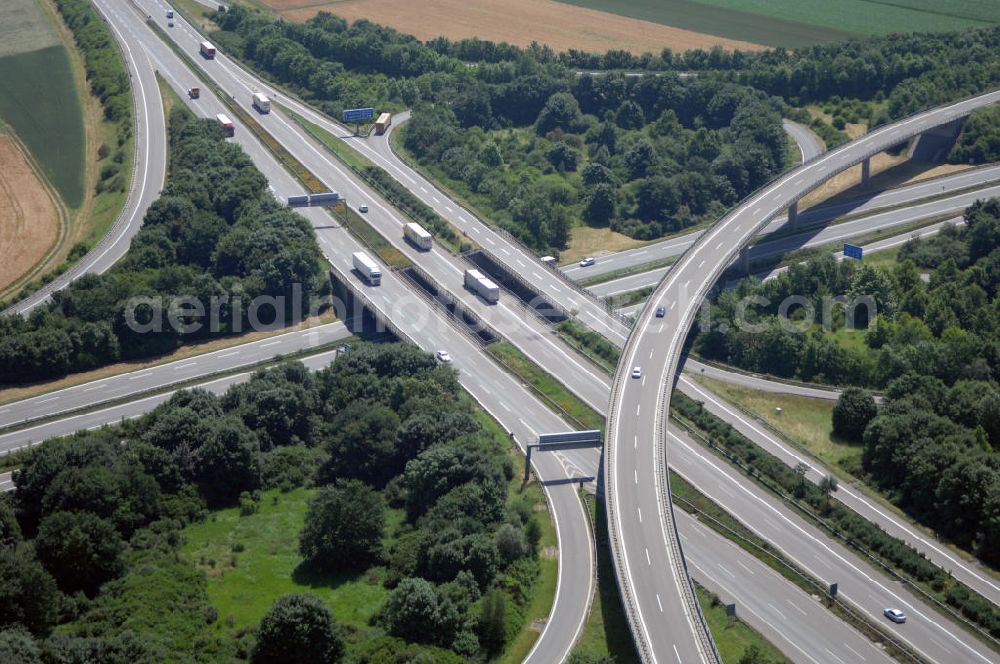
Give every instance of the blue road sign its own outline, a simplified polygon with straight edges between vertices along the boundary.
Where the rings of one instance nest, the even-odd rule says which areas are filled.
[[[843,252],[845,257],[854,259],[858,260],[862,260],[863,249],[860,246],[847,244],[845,242]]]
[[[574,431],[543,434],[539,434],[538,441],[539,445],[570,443],[600,443],[601,439],[601,434],[600,430],[588,430],[584,431]]]
[[[374,108],[361,108],[359,109],[348,109],[343,111],[343,122],[348,123],[361,122],[370,120],[374,118]]]

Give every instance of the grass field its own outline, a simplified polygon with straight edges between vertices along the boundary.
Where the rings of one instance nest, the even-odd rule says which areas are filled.
[[[33,0],[4,0],[0,5],[0,57],[32,51],[59,44],[58,36],[47,21],[41,7]]]
[[[456,39],[475,37],[525,46],[534,41],[548,45],[558,52],[573,48],[593,52],[622,49],[636,53],[649,52],[658,53],[666,46],[676,51],[720,45],[729,49],[760,49],[759,44],[716,36],[715,32],[697,31],[658,22],[647,22],[610,7],[572,8],[553,0],[506,0],[502,2],[487,0],[423,0],[419,2],[400,2],[396,0],[253,0],[254,4],[262,5],[291,20],[303,21],[322,11],[328,11],[351,21],[364,18],[389,26],[424,39],[440,36]]]
[[[84,172],[85,137],[81,109],[67,52],[63,46],[56,45],[32,51],[0,57],[0,87],[4,92],[0,97],[0,114],[29,150],[69,207],[78,208],[84,200]]]
[[[316,491],[301,488],[288,493],[273,490],[264,493],[257,514],[241,517],[238,507],[217,511],[205,522],[189,526],[184,532],[186,541],[181,554],[204,571],[208,579],[208,595],[220,618],[214,628],[220,632],[233,633],[243,627],[255,626],[277,597],[290,592],[307,592],[317,596],[329,606],[338,622],[363,630],[368,629],[367,622],[383,602],[388,593],[380,583],[371,581],[362,574],[319,575],[300,567],[302,559],[298,551],[298,537],[304,523],[309,501]],[[401,512],[388,511],[387,530],[402,519]],[[239,544],[244,551],[235,552]]]
[[[825,0],[627,0],[560,0],[574,6],[616,13],[634,18],[728,38],[774,46],[794,47],[839,40],[855,35],[887,34],[893,32],[925,32],[947,30],[959,30],[1000,23],[1000,13],[992,0],[896,0],[889,2],[882,0],[841,0],[832,3]]]
[[[833,435],[832,424],[832,412],[835,401],[823,400],[757,391],[704,377],[699,375],[696,380],[724,398],[765,421],[788,438],[799,443],[828,466],[849,469],[859,467],[862,451],[862,446],[846,443]],[[775,407],[782,408],[781,415],[776,414]]]

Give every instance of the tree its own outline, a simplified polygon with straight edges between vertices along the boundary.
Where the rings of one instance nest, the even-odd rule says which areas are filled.
[[[89,513],[56,512],[42,520],[35,542],[38,559],[53,576],[61,589],[65,592],[82,591],[92,597],[103,583],[119,575],[124,569],[123,554],[126,546],[111,522]]]
[[[624,163],[629,175],[629,179],[633,180],[645,177],[648,174],[655,172],[658,160],[655,149],[648,139],[643,138],[637,142],[627,150],[624,156]]]
[[[382,538],[385,525],[383,498],[371,487],[357,480],[341,480],[334,486],[321,488],[311,502],[300,538],[300,551],[308,563],[320,569],[329,571],[355,569],[364,569],[380,561],[383,555]]]
[[[24,551],[18,551],[8,548],[0,548],[0,625],[20,624],[29,630],[34,634],[44,636],[55,623],[58,617],[60,597],[55,581],[39,562],[32,558]]]
[[[558,92],[549,97],[538,116],[536,123],[536,130],[539,135],[544,135],[557,127],[569,132],[573,132],[579,127],[582,117],[579,105],[575,97],[565,92]]]
[[[641,107],[635,102],[631,100],[626,100],[618,109],[615,115],[615,123],[621,128],[627,130],[632,130],[639,129],[646,124],[645,116]]]
[[[21,542],[23,538],[21,529],[9,500],[4,499],[0,499],[0,549],[14,548]]]
[[[0,661],[16,664],[42,664],[43,661],[38,647],[30,635],[22,629],[16,627],[0,631]]]
[[[771,661],[757,645],[753,644],[748,647],[747,648],[739,659],[738,664],[770,664]]]
[[[583,219],[593,226],[607,226],[615,216],[616,204],[615,190],[611,184],[603,183],[595,186],[587,197],[583,213]]]
[[[505,620],[505,594],[497,588],[492,588],[485,593],[482,599],[479,621],[479,640],[483,647],[490,656],[494,656],[502,651],[506,639]]]
[[[331,420],[328,426],[329,434],[328,450],[331,455],[330,461],[319,470],[320,481],[329,482],[339,478],[352,478],[371,483],[376,486],[382,486],[401,471],[405,460],[400,463],[397,459],[398,430],[400,425],[399,416],[389,408],[363,399],[359,399],[350,403]]]
[[[559,142],[551,146],[546,153],[546,158],[559,172],[573,172],[577,170],[579,158],[579,154],[564,142]]]
[[[315,596],[303,594],[289,594],[278,598],[261,620],[257,640],[249,660],[255,664],[328,664],[337,662],[343,657],[345,650],[344,643],[330,610]]]
[[[418,577],[405,578],[390,594],[381,610],[381,614],[390,634],[412,642],[450,642],[450,635],[444,635],[438,631],[441,626],[441,616],[439,602],[433,586],[427,581]]]
[[[868,424],[877,414],[877,406],[871,394],[861,388],[853,387],[848,387],[841,393],[833,410],[832,415],[833,430],[838,435],[849,441],[860,442]]]

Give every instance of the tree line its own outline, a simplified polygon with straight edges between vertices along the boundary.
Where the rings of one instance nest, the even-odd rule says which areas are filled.
[[[26,319],[16,315],[0,317],[0,384],[32,382],[98,367],[115,361],[137,359],[169,352],[186,342],[247,328],[250,300],[261,295],[284,297],[288,315],[296,298],[304,305],[310,295],[329,287],[321,272],[321,256],[309,223],[274,199],[263,176],[238,146],[226,142],[220,129],[212,121],[200,120],[182,108],[174,108],[169,117],[170,174],[160,197],[147,209],[142,226],[123,259],[103,275],[86,274],[52,296],[52,301],[35,309]],[[185,335],[169,325],[164,311],[160,330],[146,331],[129,323],[125,307],[132,297],[188,296],[209,312],[212,298],[231,297],[219,310],[217,330],[204,323],[201,329]],[[137,323],[153,323],[155,312],[149,305],[141,305],[134,311]],[[270,322],[274,316],[274,308],[260,312]],[[301,291],[293,290],[292,284],[301,284]],[[181,322],[195,322],[181,315]]]
[[[525,620],[523,609],[539,571],[537,556],[540,527],[531,504],[506,489],[514,474],[506,440],[483,428],[458,383],[456,373],[412,346],[359,344],[327,368],[312,374],[299,362],[260,371],[219,397],[199,389],[179,392],[144,417],[120,426],[50,441],[32,449],[14,477],[15,492],[0,501],[0,656],[15,646],[41,654],[18,661],[71,662],[70,651],[105,652],[108,661],[297,661],[318,661],[316,657],[288,660],[289,653],[326,652],[331,663],[347,653],[361,663],[424,655],[440,662],[480,661],[500,653]],[[217,618],[206,596],[204,575],[177,555],[183,524],[207,518],[213,509],[235,505],[251,511],[261,489],[318,486],[298,542],[304,565],[319,571],[360,575],[373,566],[383,569],[388,598],[373,620],[373,631],[356,635],[343,631],[325,606],[310,596],[279,597],[256,631],[239,639],[223,639],[209,627]],[[405,511],[404,521],[387,541],[386,512],[390,506]]]

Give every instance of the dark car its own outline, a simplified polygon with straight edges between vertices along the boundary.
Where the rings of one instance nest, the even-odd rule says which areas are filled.
[[[657,318],[663,318],[665,315],[665,307],[661,306],[657,306],[655,314]]]

